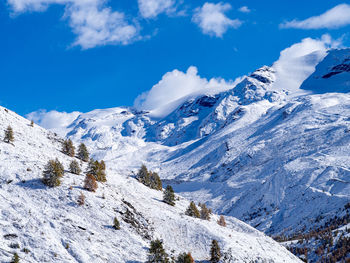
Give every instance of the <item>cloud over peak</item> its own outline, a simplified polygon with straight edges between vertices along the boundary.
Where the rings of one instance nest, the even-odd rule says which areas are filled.
[[[216,4],[207,2],[201,7],[196,8],[193,16],[192,21],[198,25],[201,29],[203,33],[209,35],[218,37],[222,37],[225,32],[230,28],[237,28],[241,26],[242,22],[238,19],[231,19],[227,17],[225,13],[231,9],[231,5],[227,3],[218,3]]]
[[[198,69],[194,66],[190,66],[185,73],[176,69],[163,75],[162,79],[148,91],[138,96],[133,104],[137,109],[151,111],[154,117],[163,117],[167,115],[177,108],[180,104],[193,97],[195,97],[201,94],[216,94],[220,92],[234,87],[235,85],[240,79],[238,79],[234,82],[213,78],[208,81],[206,78],[202,78],[198,73]]]
[[[318,16],[314,16],[304,20],[297,20],[295,19],[291,21],[280,24],[280,28],[286,28],[309,29],[333,29],[342,27],[350,24],[350,5],[346,4],[340,4],[322,14]]]
[[[300,42],[296,43],[280,52],[280,57],[273,65],[273,67],[276,71],[276,81],[273,86],[277,89],[283,89],[291,91],[297,91],[304,80],[314,72],[316,66],[326,55],[329,48],[338,48],[342,46],[342,39],[334,39],[328,34],[324,34],[321,38],[317,39],[309,38],[305,38]]]

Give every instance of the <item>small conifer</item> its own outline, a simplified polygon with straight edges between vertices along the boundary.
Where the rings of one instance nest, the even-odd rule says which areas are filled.
[[[85,144],[83,143],[81,143],[78,148],[78,150],[77,157],[81,160],[85,162],[88,162],[89,160],[89,153]]]
[[[84,181],[84,189],[88,190],[89,191],[95,192],[96,191],[98,187],[95,177],[91,174],[87,174]]]
[[[144,165],[142,165],[138,172],[137,177],[138,180],[143,184],[150,188],[158,190],[162,190],[162,182],[159,176],[156,172],[148,171],[147,167]]]
[[[197,218],[200,218],[200,213],[198,209],[193,201],[191,201],[191,202],[185,213],[186,215]]]
[[[168,185],[164,191],[163,197],[163,201],[168,204],[172,206],[176,205],[175,204],[175,196],[173,188],[169,185]]]
[[[90,161],[88,167],[87,173],[93,175],[97,181],[102,182],[106,182],[106,175],[105,171],[106,167],[104,162],[103,160],[99,162],[96,160],[90,159]]]
[[[200,218],[206,220],[210,220],[210,216],[212,212],[212,210],[207,208],[205,204],[199,204],[199,205],[201,208],[200,214]]]
[[[8,126],[6,130],[5,131],[4,141],[8,143],[12,143],[14,140],[14,135],[13,130],[11,126]]]
[[[225,219],[223,215],[220,215],[220,217],[218,221],[218,224],[221,226],[226,227],[226,223]]]
[[[57,159],[55,160],[50,160],[45,167],[44,171],[43,172],[43,178],[42,180],[44,184],[50,187],[52,187],[59,186],[61,183],[60,179],[64,174],[64,169],[62,164]]]
[[[221,253],[219,245],[217,240],[213,239],[215,240],[212,240],[212,242],[210,252],[210,262],[213,263],[217,263],[219,262],[221,257]]]
[[[148,255],[148,263],[168,263],[169,261],[169,260],[168,256],[163,247],[163,243],[161,240],[157,239],[153,241],[151,241],[151,242]]]
[[[11,263],[19,263],[20,261],[20,259],[17,253],[14,253]]]
[[[120,224],[117,218],[115,216],[113,223],[113,228],[116,230],[120,230]]]
[[[75,153],[75,148],[71,139],[68,139],[63,142],[62,148],[62,152],[71,157],[74,157]]]
[[[143,164],[139,170],[137,175],[137,179],[143,184],[147,186],[151,185],[150,184],[150,177],[147,167]]]
[[[81,169],[79,163],[75,160],[74,160],[70,163],[69,170],[71,173],[79,175],[81,173]]]
[[[157,190],[162,190],[162,182],[159,176],[156,172],[150,172],[150,177],[151,183],[150,188]]]
[[[190,252],[188,253],[183,253],[178,256],[176,260],[176,263],[195,263],[195,262]]]

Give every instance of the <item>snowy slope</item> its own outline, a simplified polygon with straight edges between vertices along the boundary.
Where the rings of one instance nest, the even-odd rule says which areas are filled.
[[[161,177],[172,183],[178,193],[190,199],[205,201],[217,212],[235,216],[270,234],[277,234],[294,232],[312,227],[319,216],[330,218],[350,200],[348,140],[350,98],[348,93],[335,93],[317,94],[326,92],[345,91],[350,79],[346,64],[350,61],[349,49],[331,50],[321,63],[315,69],[310,65],[324,56],[314,53],[298,59],[306,63],[308,75],[314,72],[299,89],[288,90],[288,86],[284,88],[279,75],[273,67],[262,67],[245,78],[234,89],[214,95],[210,94],[187,101],[162,120],[152,118],[147,112],[138,112],[130,108],[118,108],[94,111],[80,116],[68,128],[68,136],[77,142],[84,141],[95,153],[95,157],[107,159],[120,172],[126,173],[134,171],[143,163],[160,172]]]
[[[40,180],[43,167],[49,159],[58,158],[67,168],[72,158],[61,153],[61,139],[53,134],[37,126],[31,127],[29,121],[0,106],[0,130],[4,130],[10,124],[14,130],[15,140],[14,145],[0,142],[0,196],[2,201],[0,205],[0,262],[10,261],[13,252],[20,254],[21,262],[145,262],[150,239],[157,238],[163,239],[166,250],[171,254],[190,251],[197,261],[207,259],[211,240],[218,239],[222,249],[232,260],[227,262],[299,262],[299,260],[273,240],[244,223],[232,217],[226,217],[227,227],[221,227],[216,222],[218,216],[214,214],[210,222],[185,216],[184,212],[189,202],[181,197],[174,208],[162,202],[162,193],[143,186],[127,173],[121,174],[118,169],[111,160],[107,160],[107,183],[100,184],[96,193],[88,192],[82,189],[83,176],[66,172],[61,186],[54,188],[46,188]],[[114,145],[114,139],[91,129],[100,148],[96,150],[98,156],[104,150],[113,152],[113,148],[106,148],[107,142]],[[102,119],[98,125],[102,130],[111,125],[117,129],[127,116],[116,121],[112,118]],[[145,145],[138,138],[129,138],[125,151]],[[81,191],[87,196],[85,206],[78,206],[76,201]],[[121,224],[121,230],[115,230],[111,227],[114,217],[118,218]],[[117,108],[118,116],[125,114]],[[120,145],[127,144],[122,139]],[[135,223],[130,225],[130,220]]]
[[[346,94],[328,94],[308,96],[296,99],[283,106],[276,106],[268,110],[266,114],[246,127],[245,118],[251,119],[250,113],[255,116],[256,112],[249,112],[238,122],[233,123],[207,140],[200,146],[179,157],[164,164],[164,174],[178,183],[174,188],[189,198],[207,199],[208,204],[220,213],[233,215],[260,229],[272,234],[295,231],[315,226],[317,216],[331,217],[350,200],[349,146],[350,140],[350,118],[350,96]]]

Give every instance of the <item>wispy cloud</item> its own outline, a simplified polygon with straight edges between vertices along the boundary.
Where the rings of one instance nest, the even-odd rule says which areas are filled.
[[[299,20],[295,19],[291,21],[280,24],[280,28],[286,28],[309,29],[323,29],[321,28],[332,29],[339,28],[350,24],[350,5],[346,4],[340,4],[322,14],[318,16],[314,16],[304,20]]]
[[[154,18],[158,16],[159,14],[164,13],[170,13],[175,12],[176,8],[175,7],[175,0],[138,0],[138,4],[140,13],[142,17],[147,18]]]
[[[108,44],[119,45],[125,45],[140,39],[138,26],[134,23],[130,23],[123,12],[113,11],[110,7],[106,6],[104,0],[8,0],[9,5],[15,14],[35,11],[44,12],[51,4],[63,5],[65,8],[64,18],[67,19],[72,30],[77,36],[73,44],[75,46],[80,45],[83,49],[87,49]]]
[[[252,11],[247,7],[249,6],[243,6],[241,7],[237,10],[243,13],[249,13]]]
[[[276,82],[274,83],[274,87],[290,90],[297,90],[305,79],[313,73],[317,64],[325,57],[329,48],[337,48],[342,46],[342,39],[333,39],[329,34],[325,34],[320,39],[306,38],[299,42],[281,51],[279,59],[273,65],[273,67],[276,71]]]
[[[203,33],[209,35],[218,37],[222,37],[225,32],[230,28],[237,28],[241,26],[242,22],[238,19],[231,19],[227,17],[225,13],[231,9],[231,5],[227,3],[219,3],[215,4],[206,2],[202,7],[196,8],[193,16],[192,21],[198,25],[201,29]]]
[[[151,111],[153,116],[158,117],[163,117],[169,114],[181,104],[190,98],[195,97],[201,94],[214,94],[234,87],[240,79],[235,80],[234,82],[213,78],[208,81],[207,79],[200,76],[196,67],[190,66],[185,73],[176,69],[163,75],[162,79],[148,91],[138,96],[134,103],[135,107],[139,109]]]

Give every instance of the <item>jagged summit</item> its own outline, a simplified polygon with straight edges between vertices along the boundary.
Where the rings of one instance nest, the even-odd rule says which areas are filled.
[[[272,83],[275,79],[275,70],[272,68],[268,66],[263,66],[255,71],[255,72],[250,75],[251,78],[254,78],[266,84],[268,84]]]
[[[247,104],[256,102],[265,99],[271,101],[275,101],[279,99],[279,93],[270,89],[270,88],[276,79],[276,74],[275,70],[271,67],[263,66],[251,74],[247,77],[233,89],[234,94],[239,98],[239,102],[243,104]]]

